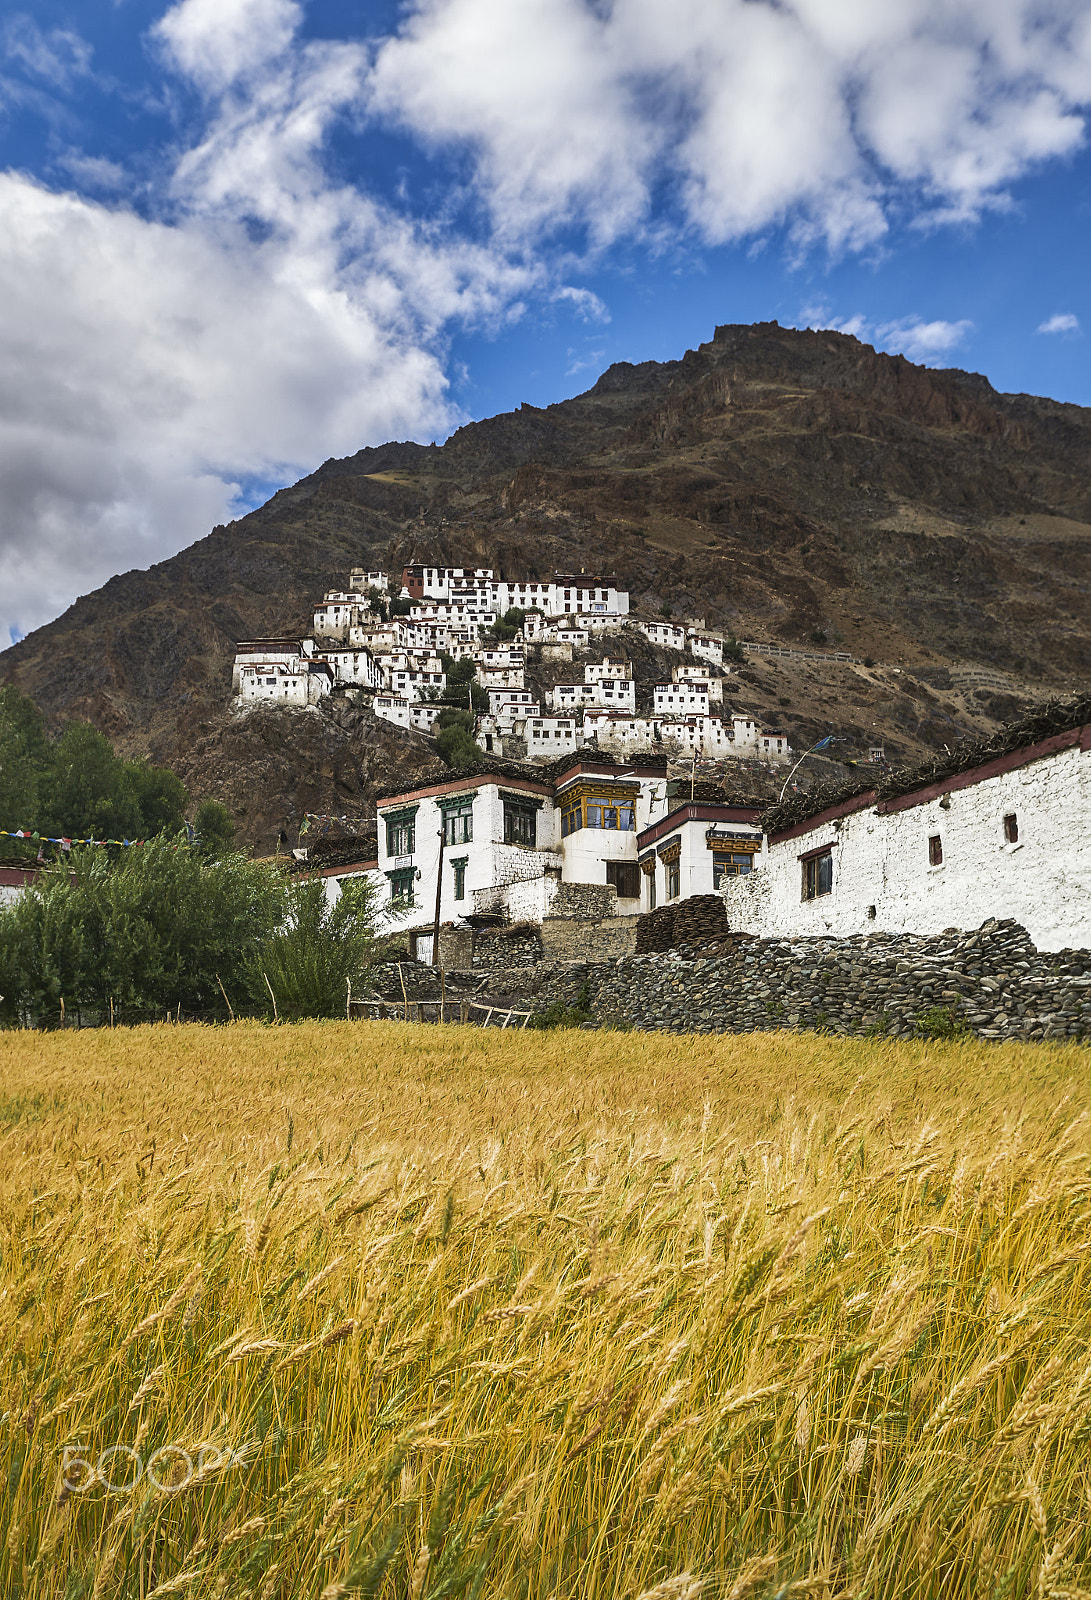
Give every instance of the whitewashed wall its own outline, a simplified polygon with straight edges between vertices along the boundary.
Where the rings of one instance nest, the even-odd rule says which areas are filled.
[[[474,910],[474,892],[542,873],[546,864],[558,865],[559,856],[504,844],[504,793],[496,783],[477,785],[473,800],[473,841],[445,847],[440,922],[464,916]],[[431,924],[435,916],[441,810],[435,796],[411,797],[406,804],[417,804],[413,865],[422,875],[414,884],[415,907],[396,925],[410,929]],[[537,813],[536,836],[539,851],[548,852],[556,850],[560,821],[548,797],[528,795],[528,800],[544,800]],[[378,861],[381,872],[393,869],[393,859],[388,857],[385,812],[401,810],[401,804],[385,803],[378,816]],[[452,860],[466,858],[465,893],[462,900],[455,900]],[[389,898],[389,884],[384,877],[384,898]],[[508,792],[518,793],[518,785],[511,785]]]
[[[973,929],[989,918],[1014,918],[1025,926],[1039,949],[1091,946],[1091,754],[1076,747],[887,816],[871,807],[766,848],[759,871],[731,882],[724,893],[729,921],[733,929],[765,936],[851,934],[874,931],[937,933],[949,927]],[[833,892],[810,901],[801,900],[801,855],[829,843],[833,853]],[[943,865],[930,868],[928,839],[938,833],[943,843]],[[1019,843],[1005,844],[1003,820],[1008,813],[1018,817]]]

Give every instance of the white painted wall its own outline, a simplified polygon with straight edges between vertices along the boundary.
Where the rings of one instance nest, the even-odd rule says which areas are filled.
[[[691,681],[683,683],[656,684],[653,691],[654,699],[654,711],[656,715],[683,716],[692,714],[706,717],[710,714],[708,684]]]
[[[1091,946],[1091,753],[1073,748],[892,814],[880,815],[873,806],[766,848],[760,871],[732,882],[724,893],[728,919],[734,929],[767,936],[836,935],[881,931],[932,934],[949,927],[974,928],[990,917],[1017,919],[1042,950]],[[833,854],[833,892],[808,902],[801,899],[801,854],[829,843]],[[1006,814],[1017,816],[1020,842],[1014,847],[1005,843],[1003,823]],[[930,868],[928,842],[933,834],[942,839],[943,864]]]
[[[531,716],[526,722],[524,734],[528,757],[559,755],[572,752],[579,748],[583,742],[582,729],[578,717],[553,717]]]
[[[474,910],[474,892],[520,879],[529,880],[541,876],[547,863],[559,865],[558,841],[559,818],[547,796],[527,796],[544,802],[537,813],[536,850],[504,844],[504,791],[519,793],[519,784],[469,783],[465,790],[472,793],[473,841],[445,846],[440,922],[450,921]],[[396,926],[414,929],[434,923],[442,811],[435,796],[412,797],[404,804],[417,805],[412,865],[422,873],[414,888],[415,905],[409,915],[397,921]],[[386,812],[403,810],[403,802],[381,802],[378,811],[378,862],[381,873],[393,870],[394,863],[387,851]],[[453,860],[466,857],[465,893],[463,899],[455,901]],[[384,877],[384,899],[389,898],[388,880]]]

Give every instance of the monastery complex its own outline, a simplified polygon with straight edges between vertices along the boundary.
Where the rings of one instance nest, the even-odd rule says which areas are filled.
[[[898,774],[894,789],[861,789],[832,804],[799,797],[777,806],[702,800],[689,780],[670,779],[667,760],[710,761],[740,755],[774,769],[797,761],[785,734],[731,704],[731,644],[700,624],[630,618],[628,595],[607,575],[556,574],[550,582],[497,580],[490,570],[406,566],[396,598],[384,573],[354,570],[346,590],[328,593],[315,610],[311,637],[244,641],[237,647],[233,688],[240,711],[268,701],[305,710],[336,689],[350,691],[394,725],[429,733],[442,710],[466,695],[481,756],[472,769],[378,798],[375,859],[308,868],[329,879],[329,893],[346,874],[371,874],[390,920],[428,960],[433,928],[580,922],[605,935],[627,920],[699,895],[722,899],[731,931],[765,938],[937,933],[999,916],[1019,921],[1043,950],[1091,944],[1091,703],[1046,707],[1034,730],[1013,724],[991,751],[954,757],[942,776]],[[624,645],[633,627],[661,650],[678,652],[668,681],[640,682]],[[526,681],[526,661],[569,663],[577,649],[586,658],[581,674],[561,672],[542,698]]]

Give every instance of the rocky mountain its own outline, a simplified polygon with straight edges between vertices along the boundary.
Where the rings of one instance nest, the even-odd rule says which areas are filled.
[[[530,407],[462,427],[441,447],[392,442],[326,464],[252,513],[150,569],[120,575],[0,656],[0,676],[32,696],[52,720],[82,716],[106,730],[122,751],[173,764],[197,796],[223,795],[252,843],[265,845],[300,812],[362,809],[394,771],[419,767],[430,747],[343,705],[314,714],[240,718],[229,713],[230,665],[237,638],[308,628],[312,602],[356,565],[397,571],[408,559],[490,566],[512,576],[608,567],[631,592],[634,610],[700,617],[745,639],[851,654],[874,667],[751,655],[735,681],[734,700],[784,724],[798,747],[832,729],[845,756],[882,742],[890,760],[914,760],[966,733],[978,736],[1036,699],[1086,683],[1091,652],[1091,410],[1036,397],[1000,394],[979,374],[921,368],[833,332],[796,331],[773,324],[718,327],[712,340],[674,362],[613,365],[587,393],[543,409]]]

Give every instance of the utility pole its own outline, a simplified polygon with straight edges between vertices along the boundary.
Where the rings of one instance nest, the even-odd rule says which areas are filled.
[[[433,946],[432,965],[435,969],[440,966],[439,951],[440,925],[445,839],[445,817],[441,814],[441,825],[439,833],[439,856],[433,937]]]

